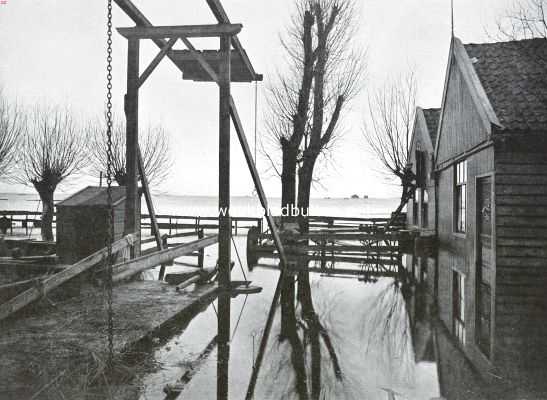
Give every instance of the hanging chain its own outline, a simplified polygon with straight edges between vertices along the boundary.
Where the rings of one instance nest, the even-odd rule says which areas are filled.
[[[107,262],[106,275],[107,306],[108,318],[108,365],[112,367],[113,355],[113,304],[112,257],[112,244],[114,236],[114,214],[112,196],[112,160],[113,156],[112,151],[112,54],[112,0],[107,0],[107,96],[106,112],[107,126],[107,198],[109,215],[107,219],[107,236],[106,240],[107,254],[106,264]]]

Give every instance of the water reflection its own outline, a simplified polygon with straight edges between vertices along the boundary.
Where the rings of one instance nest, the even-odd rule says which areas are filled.
[[[409,285],[403,281],[385,277],[376,283],[363,283],[355,278],[313,275],[302,272],[297,275],[285,278],[276,337],[268,350],[257,387],[255,398],[312,399],[360,399],[364,398],[379,399],[409,398],[414,399],[429,399],[437,396],[436,371],[432,363],[415,365],[412,338],[405,297]]]

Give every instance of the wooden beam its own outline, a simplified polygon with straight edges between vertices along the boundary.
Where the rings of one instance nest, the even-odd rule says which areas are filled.
[[[254,69],[246,52],[240,42],[237,36],[233,36],[231,39],[231,43],[234,49],[238,52],[247,68],[254,78],[253,80],[262,81],[263,77],[261,74],[257,74]],[[206,0],[210,8],[218,22],[224,24],[230,23],[228,16],[219,0]]]
[[[133,20],[137,26],[152,27],[152,23],[146,18],[130,0],[114,0],[117,5]],[[262,81],[263,77],[262,75],[255,72],[253,67],[237,36],[232,36],[232,45],[240,54],[243,61],[249,70],[254,76],[254,80]],[[177,61],[170,53],[166,56],[178,67],[181,72],[184,72],[181,62]],[[157,38],[152,40],[160,49],[164,47],[167,42],[162,38]],[[212,9],[214,8],[223,11],[222,7],[211,3],[209,5]],[[225,23],[229,22],[226,17],[226,21],[218,21]]]
[[[164,247],[157,221],[152,199],[147,177],[146,176],[142,154],[139,146],[138,155],[138,164],[139,172],[141,177],[141,181],[146,202],[156,243],[158,250],[163,250]],[[162,281],[165,271],[165,267],[166,266],[162,265],[160,271],[158,279]]]
[[[181,38],[181,39],[190,52],[192,56],[196,59],[205,71],[209,74],[211,78],[214,82],[218,83],[218,77],[216,73],[206,60],[204,56],[199,52],[195,49],[191,42],[186,38]]]
[[[126,171],[127,175],[126,190],[125,219],[125,233],[140,232],[140,218],[138,218],[140,211],[140,199],[138,193],[138,154],[139,150],[138,137],[138,92],[139,70],[139,40],[132,39],[128,41],[127,93],[125,97],[126,133]],[[132,256],[138,255],[139,250],[137,247],[133,252]]]
[[[265,193],[261,183],[258,171],[254,162],[253,157],[244,132],[243,127],[236,108],[233,98],[230,97],[230,113],[246,160],[262,206],[265,211],[265,216],[271,233],[276,247],[279,253],[282,268],[285,268],[287,264],[286,257],[280,237],[272,216],[269,212],[269,207]]]
[[[231,299],[230,295],[231,283],[231,232],[232,228],[230,216],[230,106],[230,90],[231,64],[230,39],[227,35],[220,38],[220,51],[222,55],[222,60],[219,65],[218,85],[219,89],[219,194],[219,243],[218,252],[219,256],[218,267],[218,279],[220,291],[218,298],[218,308],[217,319],[219,344],[217,362],[217,400],[228,400],[228,390],[230,334],[230,313]]]
[[[177,37],[172,37],[168,42],[160,51],[151,62],[139,78],[138,87],[140,88],[161,61],[165,56],[172,48],[178,39]]]
[[[0,306],[0,321],[34,301],[39,299],[53,289],[58,287],[69,280],[86,271],[105,259],[107,252],[107,248],[105,247],[61,271],[43,280],[39,286],[33,287],[23,292]],[[114,254],[128,247],[132,246],[136,238],[136,235],[130,234],[112,244],[112,253]]]
[[[220,37],[227,34],[229,36],[238,34],[242,28],[242,24],[217,24],[215,25],[192,25],[170,26],[129,27],[123,28],[117,28],[117,30],[120,34],[128,39],[160,39],[176,37]]]
[[[154,252],[113,266],[114,275],[113,280],[115,282],[128,278],[138,273],[164,263],[170,262],[176,258],[192,253],[197,250],[214,244],[218,242],[218,236],[215,235],[187,243],[182,244],[176,247]]]

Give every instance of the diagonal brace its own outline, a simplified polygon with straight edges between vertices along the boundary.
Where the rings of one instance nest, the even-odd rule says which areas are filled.
[[[138,88],[140,88],[155,69],[170,50],[171,50],[178,39],[177,37],[173,37],[163,46],[158,54],[154,58],[139,78],[138,84]]]

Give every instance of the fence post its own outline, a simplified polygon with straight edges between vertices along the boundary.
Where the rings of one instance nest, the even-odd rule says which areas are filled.
[[[198,257],[198,267],[201,269],[205,268],[204,267],[204,249],[203,247],[199,250]],[[198,239],[203,239],[204,237],[204,232],[201,228],[198,232]]]

